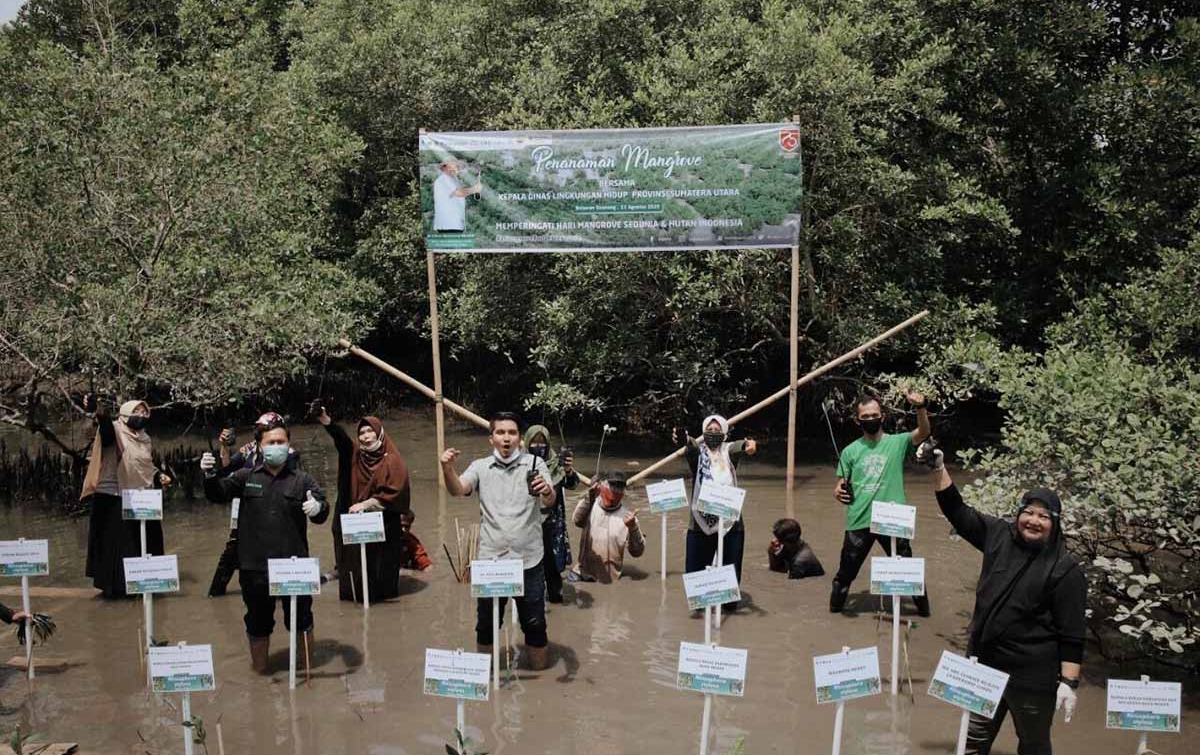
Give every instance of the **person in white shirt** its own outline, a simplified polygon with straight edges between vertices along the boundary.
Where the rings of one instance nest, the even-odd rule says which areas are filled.
[[[471,187],[463,187],[458,178],[460,164],[453,160],[444,160],[439,165],[440,173],[433,185],[434,203],[434,231],[439,232],[464,232],[466,224],[466,196],[473,194],[480,194],[482,190],[480,182]]]
[[[580,500],[573,514],[573,522],[583,530],[581,538],[579,559],[574,571],[579,580],[606,583],[616,582],[621,576],[626,552],[633,557],[640,557],[645,551],[645,540],[634,512],[621,504],[627,486],[625,475],[618,471],[601,475]]]

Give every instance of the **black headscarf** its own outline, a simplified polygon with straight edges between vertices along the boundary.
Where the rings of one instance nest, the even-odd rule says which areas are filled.
[[[973,648],[986,647],[1002,635],[1010,626],[1038,613],[1046,596],[1076,564],[1073,558],[1067,557],[1061,530],[1061,501],[1055,492],[1045,489],[1033,489],[1023,495],[1017,515],[1032,503],[1040,501],[1052,516],[1052,531],[1048,542],[1038,550],[1027,545],[1019,531],[1015,520],[1009,526],[1013,542],[1007,550],[1009,569],[993,569],[982,576],[977,590],[976,607],[971,637]]]

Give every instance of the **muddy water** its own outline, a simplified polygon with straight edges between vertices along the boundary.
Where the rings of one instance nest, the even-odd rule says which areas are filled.
[[[226,507],[169,502],[165,527],[168,552],[179,554],[183,591],[155,601],[156,636],[214,645],[218,690],[193,696],[193,713],[205,722],[213,755],[219,720],[226,753],[356,753],[410,755],[442,753],[455,725],[454,701],[422,695],[424,648],[473,647],[474,604],[465,586],[456,585],[440,546],[453,540],[455,517],[465,523],[477,519],[476,503],[464,499],[438,500],[432,425],[425,416],[403,415],[386,423],[413,473],[414,528],[437,563],[431,572],[404,575],[405,596],[369,610],[339,602],[333,585],[315,600],[316,634],[311,685],[287,690],[287,637],[279,621],[273,640],[271,678],[250,674],[235,579],[229,596],[211,599],[204,595],[228,528]],[[926,558],[934,617],[918,622],[909,645],[915,699],[886,695],[891,625],[876,621],[877,599],[867,595],[867,566],[856,583],[845,615],[827,613],[828,590],[841,542],[843,509],[831,501],[831,467],[801,467],[795,495],[786,497],[780,467],[750,462],[741,471],[748,526],[743,592],[750,606],[726,621],[718,636],[723,645],[750,649],[745,698],[715,698],[712,755],[725,755],[744,736],[746,754],[828,752],[835,707],[815,705],[811,657],[849,647],[879,644],[885,694],[847,703],[843,754],[900,755],[953,752],[960,714],[923,693],[942,649],[961,650],[980,558],[969,546],[947,537],[948,527],[938,514],[927,476],[915,471],[907,479],[908,498],[921,506],[915,551]],[[548,623],[556,665],[543,673],[517,671],[515,680],[486,703],[467,704],[468,732],[494,755],[627,755],[697,753],[703,697],[673,688],[679,640],[703,641],[703,625],[688,612],[681,584],[685,512],[669,516],[667,582],[657,574],[662,542],[658,517],[642,515],[648,550],[619,586],[567,586],[568,605],[549,606]],[[34,599],[34,609],[55,615],[60,630],[44,653],[67,664],[43,671],[31,686],[17,670],[0,667],[0,728],[31,728],[56,741],[78,741],[86,753],[162,753],[182,751],[177,697],[147,694],[138,647],[141,601],[109,602],[86,596],[91,583],[83,577],[87,522],[19,508],[0,510],[1,537],[51,538],[52,577],[32,579],[35,587],[85,588]],[[1134,753],[1137,734],[1104,731],[1104,680],[1098,672],[1080,691],[1080,708],[1071,724],[1055,723],[1056,753]],[[772,521],[787,514],[798,517],[830,576],[796,581],[767,571],[765,550]],[[319,428],[303,427],[294,434],[306,467],[324,483],[334,480],[333,444]],[[1151,746],[1165,755],[1185,752],[1200,726],[1185,712],[1185,735],[1152,735]],[[470,459],[487,453],[484,434],[464,428],[449,437]],[[324,568],[333,563],[329,526],[310,530],[310,541]],[[1013,755],[1017,745],[1008,724],[993,753]],[[0,637],[5,658],[19,653],[13,636]],[[18,604],[12,579],[0,589],[8,605]],[[633,467],[634,459],[611,458],[608,463]],[[687,475],[682,461],[665,476]],[[168,439],[204,445],[202,437]]]

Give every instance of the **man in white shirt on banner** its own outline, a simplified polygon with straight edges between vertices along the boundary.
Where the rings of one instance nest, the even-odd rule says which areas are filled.
[[[461,233],[465,231],[466,223],[466,197],[472,194],[481,194],[482,185],[478,183],[471,187],[463,187],[457,176],[461,166],[457,161],[446,159],[439,164],[440,172],[433,184],[434,206],[434,231],[442,233]]]

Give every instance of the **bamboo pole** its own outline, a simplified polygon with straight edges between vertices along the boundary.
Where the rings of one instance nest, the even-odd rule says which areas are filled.
[[[794,488],[796,436],[796,423],[798,396],[796,382],[798,378],[798,309],[799,287],[799,244],[792,246],[791,263],[791,284],[789,344],[789,391],[786,484],[785,489],[789,494]]]
[[[731,417],[727,422],[731,426],[753,415],[787,395],[793,387],[798,388],[827,373],[844,363],[852,360],[882,342],[887,340],[928,316],[928,309],[922,311],[837,358],[808,373],[790,385],[783,388],[754,405]],[[638,482],[672,461],[686,454],[687,446],[683,446],[668,456],[635,474],[628,479],[627,486]]]
[[[445,422],[440,355],[439,317],[437,299],[435,258],[432,251],[427,251],[427,274],[430,316],[435,408],[437,439],[437,457],[439,465],[445,447]],[[445,483],[443,476],[438,474],[439,486],[444,487]]]

